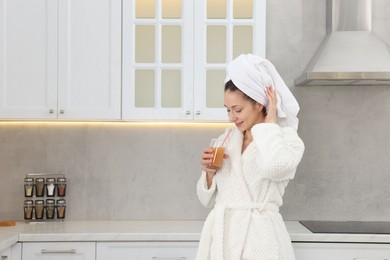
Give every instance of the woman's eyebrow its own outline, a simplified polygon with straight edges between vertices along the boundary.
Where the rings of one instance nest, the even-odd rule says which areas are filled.
[[[242,107],[241,106],[241,105],[235,105],[230,108]],[[225,105],[224,106],[225,108],[229,108]]]

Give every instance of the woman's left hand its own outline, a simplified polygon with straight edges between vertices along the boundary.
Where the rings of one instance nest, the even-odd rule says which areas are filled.
[[[265,118],[265,123],[276,123],[277,121],[277,112],[276,108],[277,100],[277,96],[275,91],[271,84],[270,86],[267,87],[265,91],[266,96],[268,99],[268,109],[267,114]]]

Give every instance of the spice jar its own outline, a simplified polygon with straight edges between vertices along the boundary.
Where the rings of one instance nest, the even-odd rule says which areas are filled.
[[[36,200],[35,203],[35,219],[43,219],[44,207],[44,201],[42,200]]]
[[[34,180],[33,178],[25,178],[24,183],[25,198],[26,197],[31,197],[33,196]]]
[[[57,206],[56,204],[57,210],[57,219],[63,219],[65,218],[65,214],[66,206],[65,201],[64,199],[61,199],[57,200]]]
[[[44,196],[45,180],[44,178],[36,178],[35,182],[36,194],[37,197],[42,197]]]
[[[54,197],[55,193],[55,178],[47,178],[46,181],[46,196],[49,197]]]
[[[57,195],[60,197],[64,197],[66,193],[66,187],[67,185],[66,178],[62,177],[61,178],[57,178]]]
[[[24,219],[27,220],[31,220],[33,215],[33,200],[25,200],[24,203]]]
[[[47,199],[46,202],[46,219],[54,219],[55,213],[54,215],[55,209],[55,200],[53,199]]]

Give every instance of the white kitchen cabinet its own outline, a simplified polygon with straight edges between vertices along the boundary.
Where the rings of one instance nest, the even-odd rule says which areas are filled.
[[[9,247],[5,249],[1,251],[0,252],[0,259],[3,260],[11,260],[12,258],[11,247]]]
[[[20,243],[16,243],[16,244],[9,247],[1,251],[0,252],[0,259],[3,260],[21,260],[21,245]]]
[[[199,0],[177,0],[165,1],[123,0],[123,76],[122,117],[126,119],[172,119],[227,120],[226,110],[223,103],[223,99],[225,72],[227,63],[242,53],[254,53],[265,57],[265,24],[266,0],[221,1]]]
[[[390,244],[370,244],[348,243],[293,243],[296,260],[364,260],[386,260],[390,259]]]
[[[60,260],[95,260],[95,256],[96,244],[95,242],[45,242],[47,243],[39,242],[33,242],[29,243],[25,242],[27,243],[23,243],[22,250],[22,260],[49,260],[53,259]]]
[[[195,260],[198,244],[198,242],[97,242],[97,255],[96,260],[104,260],[108,259],[123,260]]]
[[[63,119],[78,118],[96,119],[120,119],[121,72],[121,0],[38,0],[34,1],[24,0],[0,0],[0,118],[26,118],[39,119],[58,118]]]
[[[12,258],[10,259],[15,260],[22,260],[22,245],[21,243],[18,243],[14,244],[11,248],[11,252]]]

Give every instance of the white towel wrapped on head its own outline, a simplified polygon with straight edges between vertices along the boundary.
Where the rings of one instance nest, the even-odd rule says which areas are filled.
[[[248,54],[242,54],[228,64],[227,71],[227,76],[225,80],[225,83],[231,80],[238,89],[254,100],[266,107],[268,106],[268,101],[265,93],[266,87],[272,85],[277,95],[277,110],[278,124],[281,126],[288,126],[297,130],[299,121],[297,117],[300,108],[298,103],[285,83],[271,62],[259,56]]]

